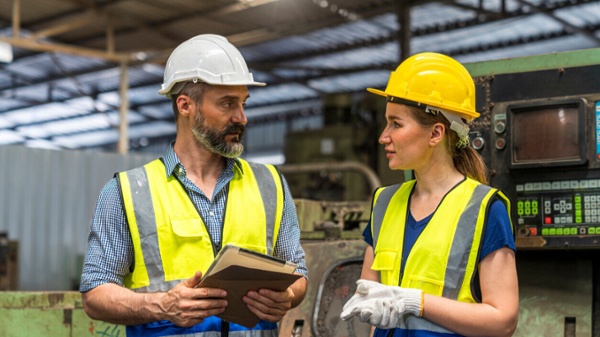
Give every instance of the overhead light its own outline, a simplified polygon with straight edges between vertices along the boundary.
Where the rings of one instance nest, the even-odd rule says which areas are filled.
[[[141,52],[136,52],[132,54],[132,58],[135,60],[140,61],[144,61],[148,59],[148,53],[143,51],[139,51]]]
[[[9,63],[13,61],[13,54],[12,47],[9,43],[3,42],[0,41],[0,62]]]

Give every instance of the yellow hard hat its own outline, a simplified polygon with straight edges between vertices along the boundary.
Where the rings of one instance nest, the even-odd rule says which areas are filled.
[[[397,98],[420,104],[424,107],[429,106],[453,112],[469,122],[480,115],[475,109],[475,86],[472,78],[464,66],[452,58],[442,54],[430,52],[425,52],[411,56],[401,63],[391,74],[385,91],[372,88],[366,89],[370,92],[390,98]]]

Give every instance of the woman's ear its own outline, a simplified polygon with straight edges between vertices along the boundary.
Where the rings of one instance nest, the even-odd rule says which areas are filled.
[[[442,142],[445,132],[446,127],[441,123],[437,123],[433,125],[431,133],[430,142],[431,145],[434,146],[441,142]]]

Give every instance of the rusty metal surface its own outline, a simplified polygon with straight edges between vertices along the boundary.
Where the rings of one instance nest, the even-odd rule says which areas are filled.
[[[325,282],[321,286],[315,305],[315,311],[313,315],[313,324],[312,329],[316,336],[336,336],[355,337],[366,336],[370,331],[370,325],[363,323],[356,319],[348,321],[341,321],[340,314],[344,305],[356,291],[356,280],[360,277],[362,266],[362,260],[353,260],[337,265],[326,274]]]
[[[341,307],[346,300],[348,295],[354,292],[355,282],[360,276],[360,269],[366,244],[361,240],[340,240],[336,241],[303,241],[302,244],[306,253],[306,260],[309,271],[309,279],[306,297],[300,305],[289,312],[280,323],[280,337],[287,336],[301,337],[322,336],[353,336],[344,333],[354,330],[356,336],[365,336],[369,331],[356,326],[346,326],[340,325],[339,318]]]
[[[298,216],[302,237],[304,239],[326,239],[327,235],[326,230],[335,229],[338,234],[338,238],[349,238],[362,240],[362,231],[369,220],[371,203],[370,201],[347,201],[343,202],[327,201],[319,201],[307,199],[297,199],[294,200]]]

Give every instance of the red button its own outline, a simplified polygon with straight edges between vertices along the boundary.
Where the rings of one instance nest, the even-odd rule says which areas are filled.
[[[529,228],[529,235],[534,236],[538,235],[537,234],[537,229],[536,227],[533,227]]]
[[[552,224],[552,218],[550,217],[545,217],[544,219],[544,223],[547,224]]]

